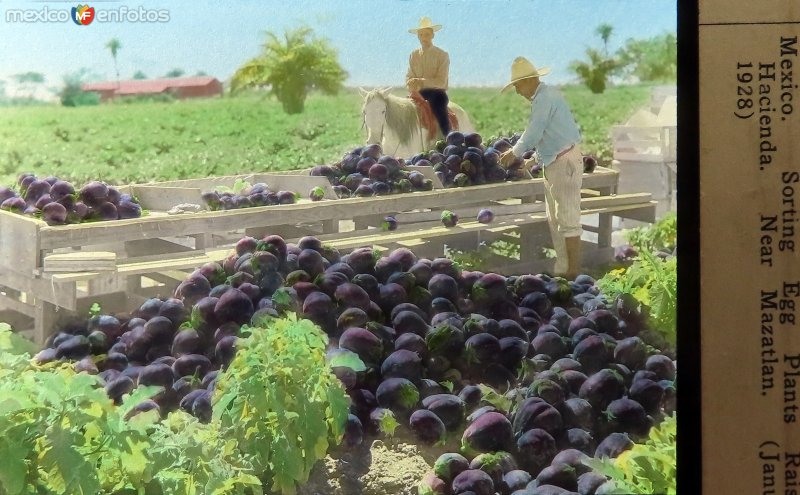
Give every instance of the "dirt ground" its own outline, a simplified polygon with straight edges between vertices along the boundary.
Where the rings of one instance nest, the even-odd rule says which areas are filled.
[[[385,438],[378,439],[368,438],[357,448],[334,450],[314,467],[307,483],[298,490],[298,495],[418,495],[417,485],[432,468],[434,461],[444,452],[457,451],[457,444],[429,447],[416,445],[413,439],[399,436],[391,439]]]

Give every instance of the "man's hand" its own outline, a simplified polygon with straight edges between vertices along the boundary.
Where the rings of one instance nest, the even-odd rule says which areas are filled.
[[[424,82],[424,78],[410,78],[407,83],[407,86],[410,92],[417,92],[422,89],[422,86]]]
[[[500,165],[506,168],[513,164],[517,157],[514,155],[513,150],[509,149],[501,154],[499,160]]]

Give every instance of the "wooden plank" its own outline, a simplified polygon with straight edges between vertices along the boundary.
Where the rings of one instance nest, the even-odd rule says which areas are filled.
[[[30,275],[23,275],[13,272],[5,270],[0,270],[0,279],[4,285],[33,296],[38,299],[42,299],[59,306],[69,309],[75,309],[77,294],[77,289],[74,283],[59,284],[50,279],[34,277]]]
[[[109,293],[120,292],[124,292],[128,290],[127,281],[127,277],[120,276],[115,273],[111,275],[101,276],[87,281],[87,293],[85,297],[90,297]]]
[[[35,218],[0,210],[0,267],[26,274],[39,266],[40,258],[39,230],[48,224]]]
[[[140,306],[147,299],[158,297],[170,297],[174,291],[174,289],[171,291],[164,286],[151,286],[147,287],[141,287],[127,294],[140,298],[140,301],[136,307]]]
[[[618,151],[614,151],[613,156],[614,159],[619,161],[626,162],[653,163],[664,163],[664,158],[662,155],[653,153],[645,153]]]
[[[385,243],[392,243],[408,237],[421,239],[425,239],[483,230],[494,232],[500,232],[515,229],[521,226],[533,223],[546,222],[547,218],[544,212],[525,215],[509,215],[495,218],[494,222],[489,226],[481,224],[476,221],[462,222],[451,228],[444,227],[440,222],[427,222],[405,227],[392,232],[382,232],[375,228],[373,232],[362,235],[352,235],[342,239],[320,237],[325,242],[341,249],[346,248],[372,245],[378,242]],[[582,208],[581,215],[587,215],[617,211],[635,210],[643,208],[647,210],[654,208],[653,201],[607,206],[592,205],[592,207]],[[608,198],[589,198],[597,201]]]
[[[1,294],[0,295],[0,310],[9,310],[31,317],[35,316],[35,308],[33,305],[23,302],[16,298]]]
[[[179,204],[195,204],[199,205],[205,209],[205,203],[202,199],[202,191],[198,188],[168,186],[156,185],[134,185],[132,187],[134,194],[139,200],[143,208],[152,211],[158,211],[165,212]]]
[[[597,208],[638,203],[649,201],[653,196],[649,193],[631,193],[609,196],[599,196],[595,195],[581,199],[581,208]],[[496,216],[511,215],[520,215],[545,212],[545,203],[525,203],[516,205],[499,205],[490,207],[492,211]],[[441,213],[435,211],[425,212],[401,213],[395,216],[399,223],[427,222],[439,220]],[[473,209],[456,208],[455,212],[461,219],[467,219],[478,212]]]
[[[326,220],[322,222],[322,233],[335,233],[339,232],[339,220],[330,219],[332,220]]]
[[[652,195],[649,193],[638,193],[610,196],[599,196],[598,193],[582,199],[582,206],[595,207],[630,204],[650,200]],[[496,216],[515,214],[531,214],[545,211],[545,204],[540,202],[538,203],[526,203],[515,205],[503,205],[491,206],[490,208]],[[430,212],[422,212],[400,213],[395,216],[399,223],[410,223],[439,220],[441,212],[432,211]],[[470,218],[478,212],[474,209],[458,208],[453,211],[461,218],[464,219]]]
[[[279,235],[285,239],[300,238],[309,235],[317,235],[321,232],[323,228],[320,222],[320,228],[313,228],[310,226],[286,225],[259,227],[245,229],[244,235],[250,236],[258,239],[262,238],[266,235]],[[237,242],[242,236],[237,236],[232,242]],[[334,222],[334,220],[330,220],[327,222]],[[220,245],[216,243],[215,247]]]
[[[404,229],[399,228],[392,232],[382,232],[375,229],[376,233],[359,236],[349,236],[343,239],[334,239],[323,241],[337,248],[346,248],[351,246],[370,245],[378,242],[385,243],[391,243],[409,237],[422,239],[459,234],[487,229],[487,226],[476,221],[462,222],[451,228],[445,227],[439,222],[429,222],[417,224]],[[532,215],[516,218],[506,217],[501,219],[496,218],[490,230],[497,231],[509,228],[513,228],[524,223],[540,221],[547,221],[543,213],[538,216]]]
[[[126,276],[138,274],[156,273],[163,271],[196,268],[212,260],[205,254],[199,254],[176,259],[128,262],[118,264],[117,273],[121,276]],[[53,281],[57,283],[73,282],[83,280],[89,280],[101,275],[99,272],[77,272],[73,273],[55,274],[49,276]]]
[[[153,273],[148,273],[146,277],[168,286],[176,287],[187,277],[187,273],[178,271],[173,271],[171,270],[169,271]]]
[[[133,187],[140,186],[177,187],[191,188],[195,188],[203,190],[212,190],[218,187],[230,187],[235,183],[237,179],[253,183],[253,174],[237,174],[235,175],[219,176],[200,178],[186,179],[135,184],[132,185]]]
[[[115,271],[117,258],[116,253],[110,252],[99,252],[78,251],[70,253],[51,254],[44,257],[43,270],[46,272],[63,272],[86,271]]]
[[[416,212],[400,213],[394,216],[398,222],[403,224],[427,221],[434,221],[440,219],[441,211],[425,211],[423,212]],[[485,205],[484,203],[483,207],[490,208],[495,215],[533,213],[539,207],[532,204],[504,205],[494,204],[496,205]],[[456,208],[451,210],[459,216],[459,218],[466,219],[477,215],[478,210],[474,207],[470,208]]]
[[[325,198],[335,200],[337,197],[330,183],[325,177],[311,176],[306,173],[298,173],[298,170],[282,174],[266,173],[257,173],[190,179],[139,184],[132,185],[137,190],[142,187],[157,189],[181,188],[195,190],[200,194],[222,187],[232,187],[238,179],[252,184],[266,183],[270,189],[275,191],[284,190],[300,193],[302,197],[307,198],[308,192],[313,188],[320,185],[325,191]],[[190,202],[203,205],[203,202],[189,201]]]
[[[0,321],[6,323],[12,327],[12,331],[33,341],[34,337],[34,333],[35,319],[31,316],[10,309],[4,310],[0,304]]]
[[[137,219],[48,227],[41,227],[41,249],[48,249],[92,243],[115,242],[146,238],[192,235],[207,232],[230,230],[231,225],[241,228],[316,222],[322,220],[352,218],[354,211],[377,215],[392,212],[412,210],[422,205],[429,207],[446,207],[471,202],[489,201],[498,199],[543,194],[544,187],[543,179],[528,180],[485,185],[366,198],[350,198],[327,202],[313,202],[250,208],[238,210],[207,212],[188,215],[162,216],[153,215]],[[619,172],[599,167],[595,172],[584,177],[584,187],[590,188],[617,185]]]
[[[178,262],[188,257],[197,256],[202,256],[205,252],[202,250],[187,250],[189,251],[179,252],[158,254],[147,256],[141,256],[119,259],[117,265],[124,264],[152,262],[164,262],[167,266],[171,260],[178,260]]]
[[[209,233],[201,233],[189,236],[194,239],[195,243],[195,250],[203,250],[212,246],[213,240],[213,235]]]
[[[129,258],[135,258],[149,256],[159,256],[167,254],[178,254],[183,257],[187,252],[192,251],[192,248],[186,246],[166,239],[157,238],[151,239],[133,240],[125,242],[125,252]]]
[[[84,262],[89,260],[93,260],[103,262],[108,261],[115,262],[117,258],[116,253],[105,251],[72,251],[74,252],[62,253],[56,253],[48,255],[44,258],[45,262],[55,263],[60,262]]]
[[[650,208],[638,208],[625,210],[623,209],[616,211],[614,216],[649,223],[654,223],[656,220],[656,211],[658,203],[657,201],[650,201]]]
[[[124,275],[153,273],[168,270],[191,269],[196,268],[207,262],[211,261],[207,255],[203,254],[197,254],[189,257],[171,260],[157,261],[142,261],[122,264],[118,266],[118,273]]]

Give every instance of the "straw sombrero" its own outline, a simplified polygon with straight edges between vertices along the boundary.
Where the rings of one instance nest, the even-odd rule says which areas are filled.
[[[548,68],[537,69],[530,61],[523,57],[517,57],[512,64],[511,71],[511,80],[507,85],[502,88],[501,92],[505,92],[517,82],[521,80],[542,76],[548,74],[551,70]]]
[[[421,17],[419,22],[419,26],[415,28],[409,29],[409,33],[413,34],[423,29],[431,29],[435,32],[441,29],[443,25],[437,24],[433,24],[429,17]]]

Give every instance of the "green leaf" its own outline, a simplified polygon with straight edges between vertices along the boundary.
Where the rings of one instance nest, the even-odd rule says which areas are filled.
[[[59,428],[55,428],[46,435],[44,450],[40,453],[39,458],[44,475],[44,479],[52,490],[59,493],[99,493],[100,487],[95,470],[92,466],[76,448],[81,442],[78,434]]]
[[[96,302],[91,305],[91,306],[89,310],[89,316],[90,318],[98,315],[101,313],[101,306]]]
[[[140,480],[147,467],[148,461],[148,457],[146,453],[149,447],[148,443],[142,440],[135,440],[129,437],[125,440],[126,448],[119,450],[119,456],[120,462],[125,468],[127,475],[135,481]]]
[[[0,417],[8,415],[14,412],[28,408],[33,407],[35,403],[31,399],[25,391],[15,390],[3,390],[3,398],[0,402]]]
[[[28,454],[27,450],[24,446],[6,441],[0,442],[0,469],[0,492],[15,495],[22,492],[24,487],[27,474],[27,467],[25,463]]]
[[[239,194],[244,190],[251,187],[251,186],[248,182],[241,179],[237,179],[234,184],[232,188],[233,193],[238,195]]]
[[[477,384],[482,394],[482,400],[488,402],[500,411],[511,411],[512,401],[492,388],[484,384]]]
[[[13,332],[11,326],[5,323],[0,322],[0,353],[7,352],[16,355],[23,355],[25,354],[32,355],[37,351],[37,346],[33,343]]]
[[[379,421],[379,428],[380,432],[388,436],[393,436],[395,431],[399,424],[393,412],[389,409],[385,409],[384,412]]]
[[[346,351],[336,353],[329,361],[330,367],[346,367],[356,372],[366,371],[367,367],[357,354],[351,351],[344,350]]]
[[[281,288],[277,289],[272,297],[273,301],[277,304],[283,306],[289,306],[292,302],[291,296],[289,294],[285,289]]]
[[[123,417],[129,413],[134,407],[145,400],[152,398],[162,391],[164,388],[160,386],[140,386],[124,397],[122,403],[119,408],[119,414]]]

